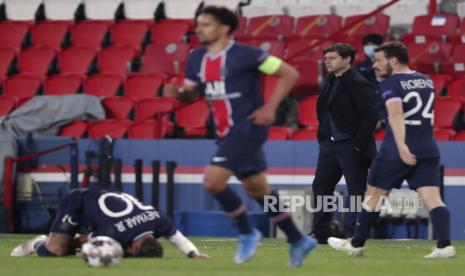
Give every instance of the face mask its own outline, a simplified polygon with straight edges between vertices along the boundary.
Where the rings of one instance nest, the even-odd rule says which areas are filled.
[[[373,59],[374,58],[375,50],[378,46],[376,45],[365,45],[363,48],[363,50],[366,56],[370,58],[371,59]]]

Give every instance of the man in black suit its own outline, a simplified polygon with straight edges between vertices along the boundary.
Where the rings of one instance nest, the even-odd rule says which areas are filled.
[[[329,74],[321,86],[317,107],[317,114],[320,126],[318,131],[319,153],[316,174],[312,186],[314,198],[313,203],[316,208],[316,200],[323,200],[323,196],[333,196],[336,185],[344,174],[349,196],[362,196],[366,188],[368,167],[376,154],[376,148],[373,135],[377,122],[376,96],[374,88],[365,78],[351,67],[355,57],[355,51],[349,44],[337,43],[324,49],[324,62]],[[333,213],[322,210],[314,213],[313,234],[320,243],[325,243],[330,233],[330,227]],[[356,213],[346,213],[350,218],[344,229],[350,236],[355,226]]]

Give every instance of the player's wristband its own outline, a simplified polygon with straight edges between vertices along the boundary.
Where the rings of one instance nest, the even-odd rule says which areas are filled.
[[[176,246],[177,249],[187,256],[190,257],[194,254],[199,254],[199,252],[195,245],[188,239],[179,231],[176,231],[174,235],[173,235],[168,238],[171,243]]]

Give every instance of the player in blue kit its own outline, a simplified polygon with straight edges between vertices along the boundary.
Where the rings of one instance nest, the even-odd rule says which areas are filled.
[[[430,214],[433,229],[437,239],[437,247],[424,258],[448,258],[455,257],[456,252],[450,241],[450,218],[449,211],[440,196],[439,183],[439,151],[433,136],[434,106],[434,85],[431,79],[427,76],[411,70],[408,65],[409,60],[407,50],[401,42],[390,42],[382,45],[376,49],[374,68],[378,75],[386,78],[379,87],[387,113],[388,128],[380,150],[370,169],[369,182],[362,211],[359,216],[354,237],[350,240],[334,238],[329,238],[328,242],[330,246],[337,250],[345,252],[352,256],[362,256],[364,251],[364,245],[372,227],[378,218],[380,203],[394,187],[399,189],[405,179],[408,183],[410,188],[416,190],[423,201]]]
[[[207,98],[215,121],[219,147],[211,162],[205,169],[204,184],[207,191],[212,194],[235,223],[239,231],[238,248],[234,259],[237,264],[244,263],[253,257],[262,234],[252,226],[245,208],[237,194],[227,185],[228,179],[234,175],[241,181],[249,196],[257,200],[260,204],[265,205],[265,197],[270,196],[280,199],[269,187],[265,176],[266,162],[262,147],[266,140],[269,125],[273,124],[278,105],[289,93],[299,78],[298,72],[280,59],[260,50],[240,44],[231,39],[230,35],[238,27],[238,20],[234,13],[228,9],[210,6],[203,9],[197,19],[196,33],[199,41],[206,47],[194,51],[190,54],[186,70],[186,79],[182,88],[173,83],[165,85],[164,95],[186,101],[192,101],[203,95]],[[311,238],[302,235],[293,222],[289,212],[267,212],[272,221],[286,233],[290,246],[289,253],[291,260],[288,266],[293,267],[301,266],[306,255],[316,247],[316,242]],[[261,74],[275,75],[278,79],[276,89],[269,102],[264,104],[260,89]]]
[[[191,242],[178,231],[171,220],[152,206],[145,205],[129,194],[95,188],[85,189],[81,188],[73,190],[61,200],[57,214],[50,229],[50,236],[41,235],[18,246],[11,252],[11,256],[25,256],[35,253],[42,257],[65,256],[71,254],[85,242],[89,236],[108,236],[119,242],[125,251],[125,256],[132,257],[162,257],[164,251],[156,238],[165,237],[183,253],[190,258],[204,259],[209,257],[199,252],[195,245]],[[87,234],[76,235],[82,231]]]

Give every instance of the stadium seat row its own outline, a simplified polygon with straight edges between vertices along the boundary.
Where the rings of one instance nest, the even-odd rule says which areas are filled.
[[[38,18],[38,14],[49,20],[74,20],[77,14],[81,13],[85,18],[95,20],[113,20],[118,18],[120,14],[124,14],[125,18],[137,20],[148,20],[153,19],[158,8],[161,7],[164,14],[167,18],[179,19],[184,18],[193,18],[197,10],[203,5],[213,4],[225,6],[236,10],[241,0],[168,0],[164,1],[160,0],[65,0],[5,0],[6,19],[21,21],[32,21]]]
[[[125,18],[140,20],[153,19],[160,6],[163,13],[167,18],[180,19],[191,19],[202,6],[211,4],[225,6],[234,10],[241,6],[241,13],[248,17],[275,14],[284,14],[298,17],[319,14],[336,14],[345,17],[355,15],[365,14],[386,3],[382,0],[373,0],[360,2],[356,0],[336,0],[332,1],[320,0],[288,0],[270,1],[256,0],[250,1],[230,0],[107,0],[5,0],[6,12],[6,17],[11,20],[35,20],[42,4],[43,4],[43,17],[52,20],[73,20],[80,11],[87,19],[104,20],[118,19],[123,13]],[[386,10],[386,14],[392,17],[395,24],[411,24],[411,20],[414,16],[426,14],[428,0],[411,0],[394,5]]]

